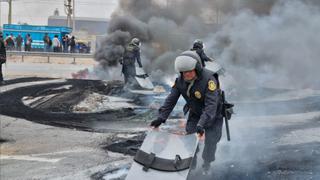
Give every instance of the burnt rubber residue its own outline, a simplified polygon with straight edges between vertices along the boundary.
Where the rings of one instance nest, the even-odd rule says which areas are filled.
[[[146,135],[144,132],[130,138],[115,138],[115,140],[110,140],[113,142],[106,144],[108,145],[101,145],[103,146],[102,148],[108,151],[110,151],[124,154],[134,156],[137,152],[141,146]]]
[[[96,113],[72,113],[71,108],[85,98],[87,94],[94,92],[106,95],[117,95],[121,96],[123,89],[123,84],[118,81],[113,81],[106,83],[102,81],[90,80],[78,80],[72,79],[61,83],[51,83],[17,88],[0,94],[0,114],[1,114],[13,117],[26,119],[38,123],[62,127],[73,128],[88,131],[96,131],[96,122],[103,121],[118,121],[135,115],[134,110],[129,108],[122,108],[118,110],[108,110]],[[36,97],[51,94],[58,94],[58,96],[47,102],[38,108],[32,108],[23,104],[21,99],[26,96],[32,96]],[[65,85],[72,85],[70,89],[55,89]],[[99,131],[103,131],[100,127]]]
[[[8,80],[5,81],[5,85],[9,85],[19,83],[33,82],[42,81],[50,80],[54,80],[56,78],[50,78],[34,77],[25,77],[21,78],[17,78]]]

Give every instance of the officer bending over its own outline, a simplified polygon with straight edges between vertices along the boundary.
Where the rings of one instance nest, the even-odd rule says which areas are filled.
[[[210,163],[214,161],[217,144],[221,138],[222,132],[223,118],[221,113],[222,109],[222,103],[221,92],[218,77],[218,75],[207,69],[202,67],[200,62],[201,60],[198,54],[193,51],[186,51],[175,59],[175,70],[181,74],[176,80],[175,83],[170,92],[163,105],[159,110],[158,119],[151,122],[151,126],[155,128],[159,127],[163,123],[165,123],[169,115],[174,108],[181,94],[187,103],[184,109],[185,113],[189,112],[186,127],[186,131],[188,134],[192,133],[196,133],[201,136],[205,133],[205,146],[202,155],[204,162],[203,166],[203,173],[207,173],[210,167]]]

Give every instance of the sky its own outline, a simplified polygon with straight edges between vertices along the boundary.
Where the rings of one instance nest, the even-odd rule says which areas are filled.
[[[47,25],[48,16],[53,15],[54,9],[58,8],[60,15],[65,16],[64,5],[64,0],[13,0],[13,15],[12,20],[14,25],[19,22],[23,23],[27,23],[33,25]],[[110,18],[110,16],[118,4],[118,0],[75,0],[76,4],[75,11],[77,17],[89,17],[106,18]],[[1,24],[4,24],[8,22],[8,3],[4,2],[1,2]]]

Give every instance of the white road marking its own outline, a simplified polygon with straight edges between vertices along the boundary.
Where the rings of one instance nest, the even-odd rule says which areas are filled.
[[[62,159],[51,159],[47,158],[35,157],[28,155],[1,155],[0,158],[2,160],[17,160],[30,161],[47,162],[51,163],[55,163],[61,160]]]

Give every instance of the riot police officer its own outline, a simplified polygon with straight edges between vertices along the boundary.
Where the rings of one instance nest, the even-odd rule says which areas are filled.
[[[200,56],[202,65],[203,65],[204,68],[205,66],[205,62],[212,62],[213,60],[212,58],[208,57],[205,53],[203,47],[204,49],[204,45],[202,41],[198,39],[194,41],[193,48],[192,47],[191,51],[194,51]]]
[[[210,163],[215,160],[216,145],[220,140],[222,133],[222,123],[223,125],[221,93],[218,75],[213,72],[202,67],[200,62],[201,60],[197,53],[193,51],[186,51],[175,59],[175,69],[180,74],[172,88],[162,107],[160,107],[158,117],[156,120],[152,121],[150,125],[155,128],[166,122],[167,118],[174,108],[181,94],[187,103],[184,109],[185,113],[189,111],[186,127],[186,133],[197,133],[201,136],[205,133],[205,146],[202,155],[204,162],[202,166],[204,173],[207,173],[210,167]]]
[[[124,75],[125,84],[129,83],[131,84],[135,82],[134,78],[136,74],[135,66],[135,62],[137,62],[140,68],[141,67],[142,67],[140,56],[140,40],[137,38],[133,38],[129,44],[125,47],[125,50],[123,58],[120,62],[122,65],[122,72]]]

